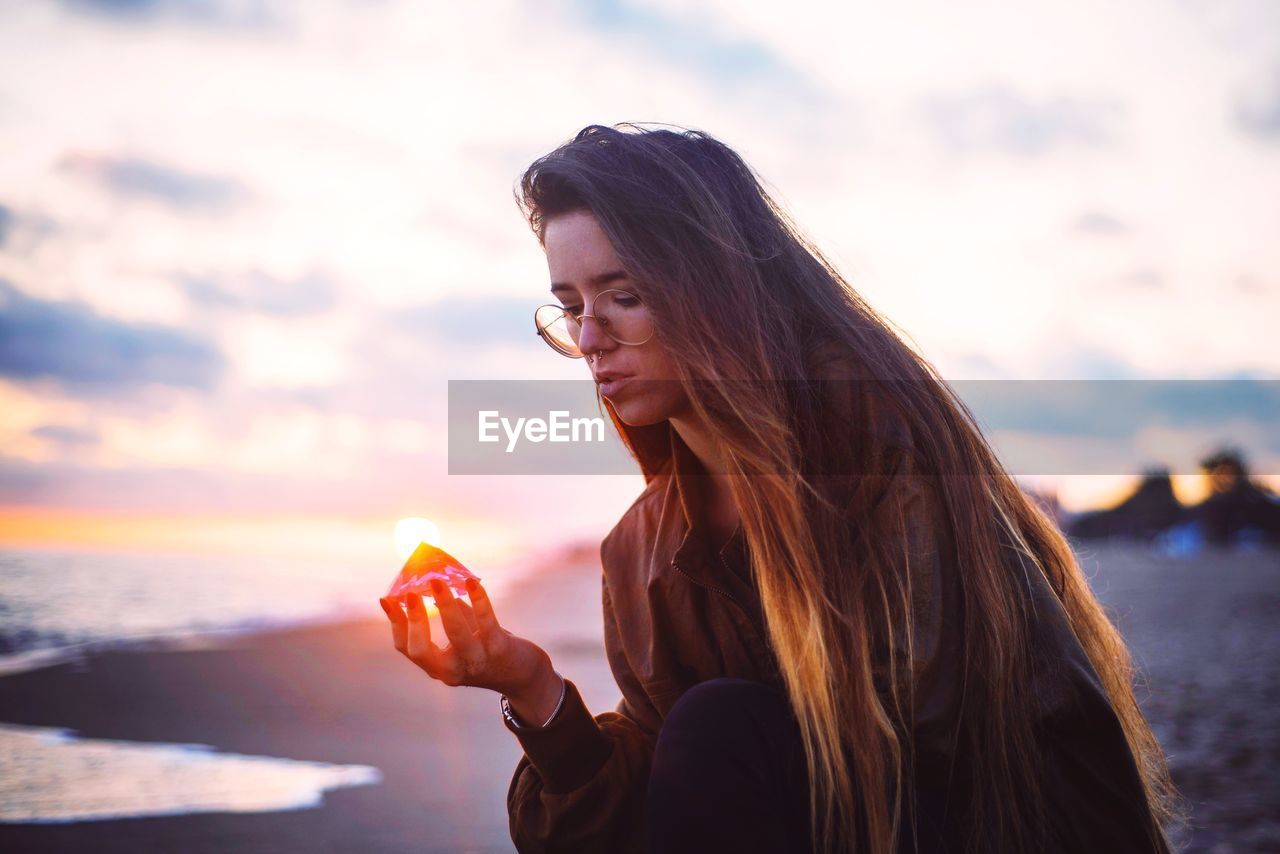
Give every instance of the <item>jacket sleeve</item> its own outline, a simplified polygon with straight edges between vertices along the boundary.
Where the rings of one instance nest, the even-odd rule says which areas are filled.
[[[624,696],[614,710],[592,716],[573,682],[566,679],[565,703],[554,721],[545,728],[517,729],[503,722],[517,737],[526,754],[518,761],[507,795],[511,837],[519,852],[643,852],[643,804],[657,733],[641,725],[628,697],[645,697],[621,650],[607,581],[602,584],[606,653]]]

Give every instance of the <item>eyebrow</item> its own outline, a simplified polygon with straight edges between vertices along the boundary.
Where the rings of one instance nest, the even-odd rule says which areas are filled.
[[[598,286],[609,283],[615,280],[627,278],[625,271],[617,270],[596,275],[588,280],[589,285]],[[558,282],[551,285],[550,289],[552,293],[562,290],[574,290],[571,284],[563,282]]]

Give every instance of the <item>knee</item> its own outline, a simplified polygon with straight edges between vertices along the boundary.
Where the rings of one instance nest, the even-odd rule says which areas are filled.
[[[778,717],[787,711],[786,699],[778,689],[755,681],[733,677],[720,677],[696,684],[682,694],[668,712],[662,729],[669,735],[675,732],[697,731],[703,738],[713,738],[718,735],[725,736],[760,727],[767,728],[776,724]]]
[[[782,813],[802,815],[807,795],[799,733],[784,692],[772,686],[739,678],[723,677],[699,683],[680,696],[669,711],[658,736],[647,788],[648,820],[664,842],[673,837],[688,839],[689,835],[714,826],[706,821],[708,816],[736,817],[740,825],[743,811],[760,818]],[[754,842],[771,850],[787,850],[786,842],[764,842],[773,830],[762,830]],[[695,850],[744,850],[742,845],[706,844]]]

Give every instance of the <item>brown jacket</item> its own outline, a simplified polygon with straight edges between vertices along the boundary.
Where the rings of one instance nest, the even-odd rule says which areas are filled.
[[[511,729],[525,750],[515,770],[507,795],[511,837],[520,852],[643,852],[643,814],[650,763],[658,733],[670,708],[690,686],[716,677],[733,676],[782,685],[769,641],[759,597],[750,577],[747,545],[741,527],[717,554],[706,533],[700,479],[683,474],[700,470],[696,457],[672,429],[670,461],[650,482],[601,543],[604,638],[608,659],[622,696],[614,710],[591,715],[571,679],[557,720],[544,729]],[[911,478],[909,469],[901,471],[913,500],[907,503],[915,545],[909,561],[913,574],[917,667],[916,741],[921,775],[952,754],[946,735],[957,714],[961,611],[951,531],[930,521],[942,518],[925,478]],[[1086,693],[1091,716],[1083,738],[1124,754],[1117,760],[1078,759],[1079,773],[1063,776],[1064,797],[1086,795],[1095,784],[1115,803],[1083,809],[1086,820],[1116,824],[1116,803],[1143,809],[1132,765],[1104,691],[1042,574],[1026,573],[1036,593],[1039,642],[1054,665],[1044,670],[1036,687],[1049,711],[1078,708],[1072,702]],[[1112,850],[1133,850],[1134,826],[1121,811]],[[1080,838],[1085,850],[1096,840]],[[1078,740],[1069,744],[1084,755]]]

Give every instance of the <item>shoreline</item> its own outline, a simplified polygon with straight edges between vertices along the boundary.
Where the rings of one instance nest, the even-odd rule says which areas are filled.
[[[330,626],[381,618],[381,612],[375,608],[362,615],[350,602],[330,610],[298,615],[255,614],[227,624],[209,628],[175,628],[133,635],[95,638],[67,643],[42,645],[0,653],[0,678],[60,664],[82,662],[91,656],[118,651],[143,652],[190,649],[209,649],[223,647],[239,638],[303,628]],[[495,602],[525,589],[532,578],[555,573],[558,565],[568,565],[570,573],[575,565],[598,558],[598,544],[591,542],[575,542],[538,550],[518,569],[513,569],[485,583]],[[377,588],[370,588],[370,597],[376,604]]]

